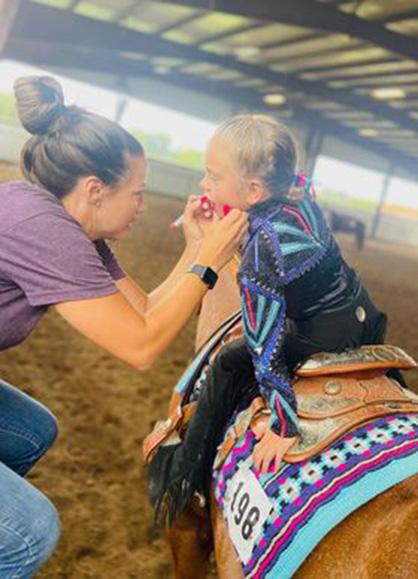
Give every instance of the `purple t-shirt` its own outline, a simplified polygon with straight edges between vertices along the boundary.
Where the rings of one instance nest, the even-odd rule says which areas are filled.
[[[114,294],[119,290],[114,282],[126,275],[120,267],[110,249],[103,240],[92,242],[82,228],[68,213],[60,202],[50,193],[34,185],[21,181],[0,184],[0,351],[23,341],[46,311],[49,305],[73,300],[93,298]]]

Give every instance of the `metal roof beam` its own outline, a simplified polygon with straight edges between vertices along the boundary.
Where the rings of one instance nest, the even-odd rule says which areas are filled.
[[[413,76],[418,74],[418,69],[412,69],[408,70],[401,70],[397,71],[395,70],[384,72],[365,73],[361,74],[357,73],[341,76],[330,76],[325,79],[327,83],[331,82],[340,81],[353,81],[358,80],[358,82],[367,82],[368,79],[380,79],[384,80],[387,78],[401,76]],[[408,80],[407,82],[417,82],[413,80],[412,81]]]
[[[199,13],[190,15],[181,20],[165,26],[160,29],[158,29],[157,33],[162,34],[171,30],[174,30],[180,27],[188,24],[202,17],[205,13],[204,11],[200,11]]]
[[[222,96],[249,108],[260,108],[262,104],[261,95],[250,89],[235,88],[209,79],[183,73],[177,70],[161,75],[156,73],[151,63],[138,61],[113,54],[104,50],[95,52],[65,47],[58,44],[52,45],[44,41],[13,40],[10,44],[10,51],[14,57],[23,62],[41,67],[61,68],[65,70],[65,75],[68,71],[81,70],[113,75],[117,74],[118,78],[123,77],[127,82],[130,78],[139,80],[145,77],[150,77],[195,91],[203,92],[208,95],[218,98],[222,86]]]
[[[102,51],[104,43],[108,49],[123,52],[141,53],[152,56],[165,56],[176,57],[194,62],[208,62],[227,69],[238,71],[247,76],[262,79],[269,83],[281,85],[292,91],[300,91],[327,100],[333,100],[351,108],[356,108],[368,111],[394,121],[400,125],[418,131],[418,121],[412,119],[404,112],[375,101],[368,97],[364,97],[336,89],[328,88],[317,81],[307,81],[288,74],[277,72],[264,67],[239,61],[229,56],[218,55],[192,46],[188,46],[162,39],[158,35],[144,34],[129,30],[114,23],[107,23],[38,4],[31,3],[24,0],[13,26],[13,37],[19,40],[47,40],[53,44],[90,48],[95,47]]]
[[[78,68],[81,70],[95,71],[99,73],[106,73],[116,75],[127,75],[140,77],[143,74],[153,71],[153,65],[147,61],[140,61],[117,56],[110,52],[103,50],[99,52],[85,50],[42,41],[32,41],[11,39],[6,52],[6,56],[35,66],[44,67]]]
[[[396,60],[387,58],[383,58],[379,59],[371,59],[365,60],[358,62],[353,62],[345,63],[340,65],[332,64],[334,65],[328,63],[321,66],[312,66],[297,70],[297,73],[300,74],[321,72],[325,73],[328,71],[338,71],[346,69],[354,68],[358,68],[362,66],[378,65],[392,63],[396,62],[401,64],[405,61],[400,60]],[[324,80],[328,81],[328,77]]]
[[[292,61],[304,59],[316,58],[322,56],[335,55],[339,53],[347,52],[347,50],[356,50],[360,47],[357,45],[354,46],[346,47],[337,46],[339,47],[329,48],[313,49],[307,54],[294,54],[290,56],[272,56],[263,58],[263,65],[271,65],[292,64]],[[309,68],[297,69],[304,72],[310,70]],[[331,67],[329,63],[325,64],[325,68]],[[279,44],[276,48],[283,48]],[[335,69],[335,62],[332,66]],[[352,62],[350,66],[354,66]],[[365,46],[362,44],[361,48]]]
[[[317,2],[313,0],[298,0],[296,9],[295,0],[258,0],[258,2],[244,2],[240,0],[161,0],[171,3],[204,8],[251,18],[260,19],[310,28],[314,28],[331,32],[337,32],[360,38],[393,52],[408,58],[418,59],[418,48],[416,39],[388,30],[377,22],[360,18],[355,15],[344,12],[335,8],[331,5]]]
[[[198,40],[195,44],[199,46],[208,43],[217,42],[225,38],[232,37],[238,34],[255,30],[261,28],[265,26],[265,22],[261,22],[263,23],[258,23],[246,24],[239,27],[231,31],[231,30],[206,37]]]
[[[326,36],[326,33],[313,31],[310,33],[308,30],[306,36],[293,38],[292,39],[280,42],[272,42],[262,45],[262,49],[265,50],[273,48],[292,46],[292,45],[297,44],[301,42],[306,42],[320,38]]]
[[[405,20],[416,18],[418,17],[418,10],[416,9],[406,10],[406,11],[393,14],[380,18],[377,21],[384,24],[390,23],[394,23],[399,22]]]

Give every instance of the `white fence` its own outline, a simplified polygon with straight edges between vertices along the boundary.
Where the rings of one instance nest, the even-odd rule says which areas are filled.
[[[148,189],[166,195],[184,198],[193,193],[199,192],[199,185],[203,172],[156,160],[150,160],[149,164]],[[418,218],[388,214],[382,214],[377,233],[378,238],[387,241],[418,246]],[[29,135],[22,129],[0,124],[0,160],[13,163],[18,163],[22,146]],[[370,233],[373,215],[370,213],[355,209],[348,209],[344,212],[362,220],[366,226],[367,233]],[[335,210],[340,210],[336,205]]]

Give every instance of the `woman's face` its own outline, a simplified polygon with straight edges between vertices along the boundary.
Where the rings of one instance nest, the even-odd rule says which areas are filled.
[[[214,139],[210,142],[206,152],[206,170],[205,175],[201,182],[201,187],[210,200],[215,203],[215,210],[221,217],[223,214],[223,206],[226,205],[243,210],[249,209],[247,200],[248,192],[248,181],[240,176],[237,157],[232,145],[218,137]]]
[[[97,232],[97,238],[118,239],[124,236],[132,227],[138,216],[144,212],[143,197],[145,186],[147,167],[146,159],[142,156],[136,156],[128,155],[126,159],[126,173],[119,181],[116,187],[106,187],[102,196],[100,204],[96,209],[95,222],[95,228]]]

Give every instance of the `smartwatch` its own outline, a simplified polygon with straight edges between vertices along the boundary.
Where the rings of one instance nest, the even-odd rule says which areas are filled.
[[[202,281],[207,285],[209,289],[212,289],[215,285],[218,279],[218,274],[211,268],[207,266],[198,265],[194,263],[188,271],[188,273],[193,273],[199,276]]]

